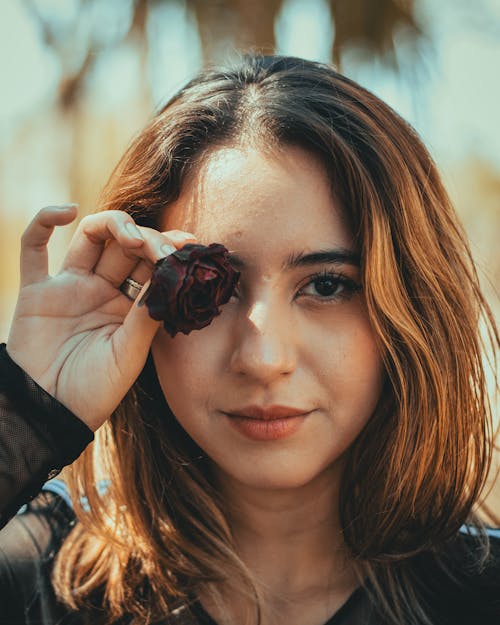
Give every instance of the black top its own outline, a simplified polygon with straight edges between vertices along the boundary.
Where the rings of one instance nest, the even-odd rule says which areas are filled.
[[[54,478],[62,467],[74,461],[93,438],[92,432],[74,415],[41,388],[11,360],[4,345],[0,345],[0,527],[5,526],[0,533],[0,625],[96,625],[99,613],[71,612],[56,600],[50,581],[51,567],[59,546],[75,522],[69,498],[62,482]],[[433,625],[500,625],[500,530],[491,530],[491,557],[484,566],[480,566],[475,555],[479,545],[474,534],[463,529],[443,550],[438,558],[430,552],[414,557],[411,563],[417,590],[432,614]],[[364,588],[359,588],[324,625],[384,625]],[[182,607],[155,625],[218,625],[194,598],[191,604]],[[126,625],[129,620],[125,618],[115,625]]]

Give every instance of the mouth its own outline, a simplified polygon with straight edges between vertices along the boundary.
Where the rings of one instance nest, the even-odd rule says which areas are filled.
[[[264,420],[276,420],[290,418],[298,416],[302,416],[311,412],[311,410],[289,406],[273,404],[275,405],[263,406],[251,405],[243,407],[239,409],[231,410],[225,413],[226,414],[231,417],[237,417],[249,419]]]
[[[270,411],[254,410],[245,410],[246,414],[228,413],[223,413],[227,418],[230,425],[241,434],[250,439],[258,441],[267,441],[285,438],[290,436],[299,430],[305,421],[307,417],[312,411],[303,411],[299,412],[297,409],[291,410],[288,407],[286,411],[274,409]]]

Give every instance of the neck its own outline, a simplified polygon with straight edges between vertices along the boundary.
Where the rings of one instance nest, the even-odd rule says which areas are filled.
[[[263,489],[238,482],[226,474],[218,473],[219,486],[226,502],[228,518],[232,531],[238,554],[262,585],[266,595],[296,600],[327,594],[339,590],[345,594],[346,588],[352,590],[355,586],[354,576],[350,568],[346,557],[338,515],[339,467],[331,466],[306,485],[293,488],[281,489]]]
[[[261,625],[287,625],[294,623],[317,625],[325,622],[336,612],[358,585],[356,576],[346,556],[338,515],[339,466],[330,467],[312,481],[299,487],[283,489],[260,488],[243,484],[217,469],[218,486],[226,505],[226,512],[238,554],[253,576],[260,599]],[[220,587],[224,601],[224,609],[213,603],[210,596],[202,593],[200,597],[205,608],[218,623],[255,623],[255,602],[236,595],[229,581]]]

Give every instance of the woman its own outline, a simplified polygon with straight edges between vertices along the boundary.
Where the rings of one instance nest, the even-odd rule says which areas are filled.
[[[294,58],[249,56],[233,69],[206,71],[179,92],[136,139],[111,177],[99,212],[81,220],[58,275],[47,276],[46,245],[53,229],[75,220],[75,207],[47,207],[37,215],[23,237],[21,290],[9,340],[2,356],[3,457],[12,459],[2,478],[4,520],[95,438],[66,474],[76,517],[61,495],[43,492],[3,530],[3,604],[10,612],[9,623],[138,623],[385,624],[500,623],[498,547],[473,513],[489,467],[492,432],[477,323],[486,317],[495,343],[499,337],[479,288],[468,247],[431,158],[411,128],[377,98],[327,66]],[[154,263],[192,243],[225,245],[232,268],[241,272],[235,291],[210,325],[187,334],[168,334],[142,305]]]

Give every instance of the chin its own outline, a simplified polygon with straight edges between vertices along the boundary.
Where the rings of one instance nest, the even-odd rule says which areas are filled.
[[[284,465],[276,465],[271,468],[263,466],[252,466],[244,467],[240,465],[237,468],[233,467],[228,467],[221,469],[224,473],[247,487],[262,490],[286,490],[302,488],[311,483],[324,471],[321,467],[314,467],[299,466],[295,463],[293,467]]]

